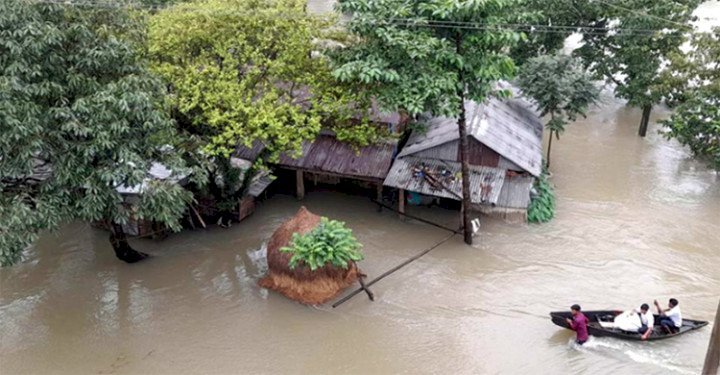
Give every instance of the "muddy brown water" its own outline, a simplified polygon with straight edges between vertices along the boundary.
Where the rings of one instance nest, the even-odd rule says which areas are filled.
[[[105,233],[78,222],[45,236],[28,252],[25,263],[0,270],[0,374],[92,373],[107,374],[250,373],[343,373],[366,374],[405,373],[554,373],[619,374],[699,373],[710,334],[710,327],[665,342],[637,343],[596,337],[580,349],[572,344],[573,334],[550,323],[547,313],[578,303],[589,309],[627,308],[677,296],[686,317],[712,321],[720,294],[720,177],[692,159],[685,149],[657,134],[654,124],[646,140],[635,136],[640,113],[610,98],[587,119],[572,125],[553,147],[553,180],[558,194],[557,218],[545,225],[513,225],[486,219],[473,247],[465,246],[459,236],[374,286],[375,303],[360,295],[335,310],[329,306],[305,307],[255,285],[263,270],[255,254],[276,227],[302,204],[289,196],[276,196],[260,204],[255,214],[238,226],[180,233],[160,242],[137,240],[135,246],[154,255],[149,261],[130,266],[115,260]],[[364,245],[367,259],[360,266],[373,278],[446,235],[443,231],[414,221],[401,221],[387,210],[379,214],[367,198],[330,192],[310,192],[302,203],[317,213],[346,221]],[[410,212],[449,226],[457,223],[455,211],[411,207]],[[668,114],[657,110],[654,119]]]

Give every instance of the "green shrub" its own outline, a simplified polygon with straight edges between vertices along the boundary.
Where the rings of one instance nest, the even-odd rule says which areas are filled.
[[[555,209],[555,195],[554,190],[548,179],[547,170],[543,170],[543,172],[535,182],[535,188],[537,192],[537,196],[533,197],[528,208],[528,221],[532,223],[544,223],[549,221],[554,217]]]
[[[362,260],[363,256],[360,250],[362,246],[353,235],[351,230],[342,222],[322,217],[319,225],[311,231],[305,234],[294,233],[288,247],[283,247],[279,251],[293,253],[288,266],[294,270],[301,262],[313,271],[328,264],[346,269],[349,262]]]

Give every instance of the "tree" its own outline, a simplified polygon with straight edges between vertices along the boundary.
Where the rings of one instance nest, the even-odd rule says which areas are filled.
[[[151,17],[149,28],[149,53],[153,69],[168,82],[171,106],[181,128],[200,137],[205,144],[204,150],[213,160],[210,183],[201,193],[215,199],[222,221],[231,216],[256,173],[283,153],[298,154],[304,142],[314,140],[323,128],[334,130],[338,139],[360,145],[365,145],[376,140],[382,132],[357,115],[369,107],[367,97],[347,85],[343,85],[333,77],[323,49],[344,39],[343,33],[334,27],[335,19],[306,14],[304,0],[211,0],[180,3]],[[251,147],[259,142],[265,147],[257,160],[241,177],[231,165],[229,155],[239,146]]]
[[[147,72],[138,56],[137,33],[140,28],[135,19],[120,9],[105,10],[87,9],[14,0],[0,2],[0,140],[0,263],[7,265],[19,261],[23,249],[31,244],[41,230],[57,228],[61,223],[77,220],[105,222],[111,231],[111,242],[118,258],[132,263],[146,256],[130,248],[121,227],[131,216],[161,222],[176,230],[191,194],[172,181],[148,181],[135,212],[131,211],[116,188],[121,185],[134,186],[143,182],[152,163],[160,162],[178,174],[191,174],[199,184],[203,175],[186,167],[182,142],[162,105],[164,87]]]
[[[599,97],[599,89],[593,84],[591,76],[577,63],[576,59],[565,55],[558,54],[542,56],[530,59],[522,68],[519,73],[517,82],[524,94],[535,101],[538,110],[542,116],[551,116],[545,127],[550,130],[546,161],[549,168],[553,133],[559,139],[567,124],[576,120],[579,115],[585,117],[587,109],[592,105],[596,103]]]
[[[584,14],[583,44],[575,53],[584,60],[585,65],[593,71],[597,78],[603,78],[615,85],[615,92],[618,97],[628,100],[629,105],[642,108],[643,112],[639,130],[639,136],[645,136],[652,107],[668,95],[667,85],[662,79],[668,56],[679,53],[681,45],[686,41],[686,34],[692,30],[688,22],[692,20],[692,14],[702,0],[682,0],[650,1],[640,0],[602,1],[588,1],[578,5]]]
[[[341,11],[352,15],[346,26],[358,40],[334,56],[336,65],[335,74],[341,81],[358,83],[367,88],[386,109],[406,111],[410,116],[426,112],[458,118],[464,210],[463,220],[465,243],[472,244],[472,236],[469,216],[470,200],[466,127],[464,102],[468,99],[483,101],[490,95],[507,93],[495,90],[496,81],[510,78],[514,72],[513,60],[506,53],[522,36],[513,30],[501,26],[513,13],[509,11],[514,2],[509,0],[448,2],[424,0],[410,2],[398,0],[375,1],[355,0],[340,0],[338,6]]]
[[[373,128],[366,126],[348,126],[352,104],[361,107],[362,98],[333,78],[325,58],[319,52],[319,42],[331,37],[333,20],[306,14],[304,0],[211,0],[183,3],[162,11],[152,18],[150,24],[149,50],[154,70],[169,82],[172,102],[181,116],[187,118],[196,133],[201,134],[208,140],[207,151],[212,155],[227,157],[240,143],[249,146],[257,140],[265,144],[270,160],[285,151],[299,152],[303,141],[314,139],[323,127],[337,126],[342,138],[368,143],[374,137]]]
[[[513,48],[511,55],[519,68],[530,59],[537,56],[554,54],[564,47],[566,39],[578,30],[584,13],[578,7],[578,0],[571,1],[565,0],[521,0],[516,6],[518,12],[526,15],[520,20],[521,24],[516,26],[525,33],[526,38]]]
[[[667,120],[663,121],[663,125],[669,130],[665,135],[669,138],[675,138],[682,144],[687,145],[696,156],[708,162],[710,166],[716,170],[720,170],[720,27],[714,29],[712,33],[701,33],[694,35],[691,39],[691,50],[686,54],[679,54],[672,57],[673,73],[668,79],[671,87],[680,88],[674,98],[680,103],[671,117]]]

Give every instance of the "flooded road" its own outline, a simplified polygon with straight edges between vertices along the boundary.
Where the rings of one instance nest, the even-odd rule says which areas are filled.
[[[259,288],[255,283],[264,270],[254,255],[275,228],[302,205],[291,196],[276,196],[260,204],[255,214],[238,226],[177,234],[161,242],[138,240],[135,246],[154,255],[149,261],[130,266],[115,259],[105,233],[84,224],[72,224],[55,234],[44,235],[21,265],[0,270],[0,373],[131,374],[226,373],[343,373],[366,374],[405,373],[479,373],[692,374],[699,373],[711,331],[709,327],[666,342],[633,343],[595,337],[581,349],[572,345],[573,333],[552,325],[546,313],[578,303],[587,309],[631,308],[643,303],[677,297],[686,317],[711,321],[720,297],[720,177],[692,159],[686,150],[658,135],[653,124],[645,140],[636,136],[640,113],[610,98],[587,119],[572,125],[553,147],[553,179],[558,197],[557,217],[546,225],[511,225],[486,219],[473,247],[465,246],[459,236],[375,285],[375,303],[360,295],[335,310],[328,306],[306,307]],[[445,236],[445,232],[414,221],[401,221],[387,210],[379,214],[367,198],[328,192],[310,192],[302,203],[316,213],[346,221],[364,245],[366,259],[360,266],[372,278]],[[457,222],[457,212],[411,207],[409,212],[451,226]],[[668,115],[656,110],[655,117]]]

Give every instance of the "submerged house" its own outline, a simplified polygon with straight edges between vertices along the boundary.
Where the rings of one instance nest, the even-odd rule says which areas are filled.
[[[513,221],[526,220],[528,207],[534,179],[542,173],[542,140],[543,124],[528,102],[520,98],[506,99],[492,98],[481,104],[471,101],[465,103],[467,122],[472,210]],[[404,210],[406,191],[427,196],[462,201],[460,165],[459,138],[456,118],[436,117],[428,120],[425,131],[414,130],[393,164],[384,182],[385,186],[400,189],[400,211]]]
[[[348,181],[364,187],[377,189],[378,197],[382,192],[383,183],[392,163],[393,157],[397,151],[397,140],[386,140],[363,147],[356,147],[351,144],[337,139],[331,132],[322,132],[315,140],[304,142],[299,156],[282,154],[273,166],[277,173],[290,172],[294,174],[296,196],[300,199],[304,198],[307,183],[337,184]],[[251,148],[240,148],[235,155],[245,158],[250,157],[254,153],[259,154],[262,150],[262,145],[255,145]]]

